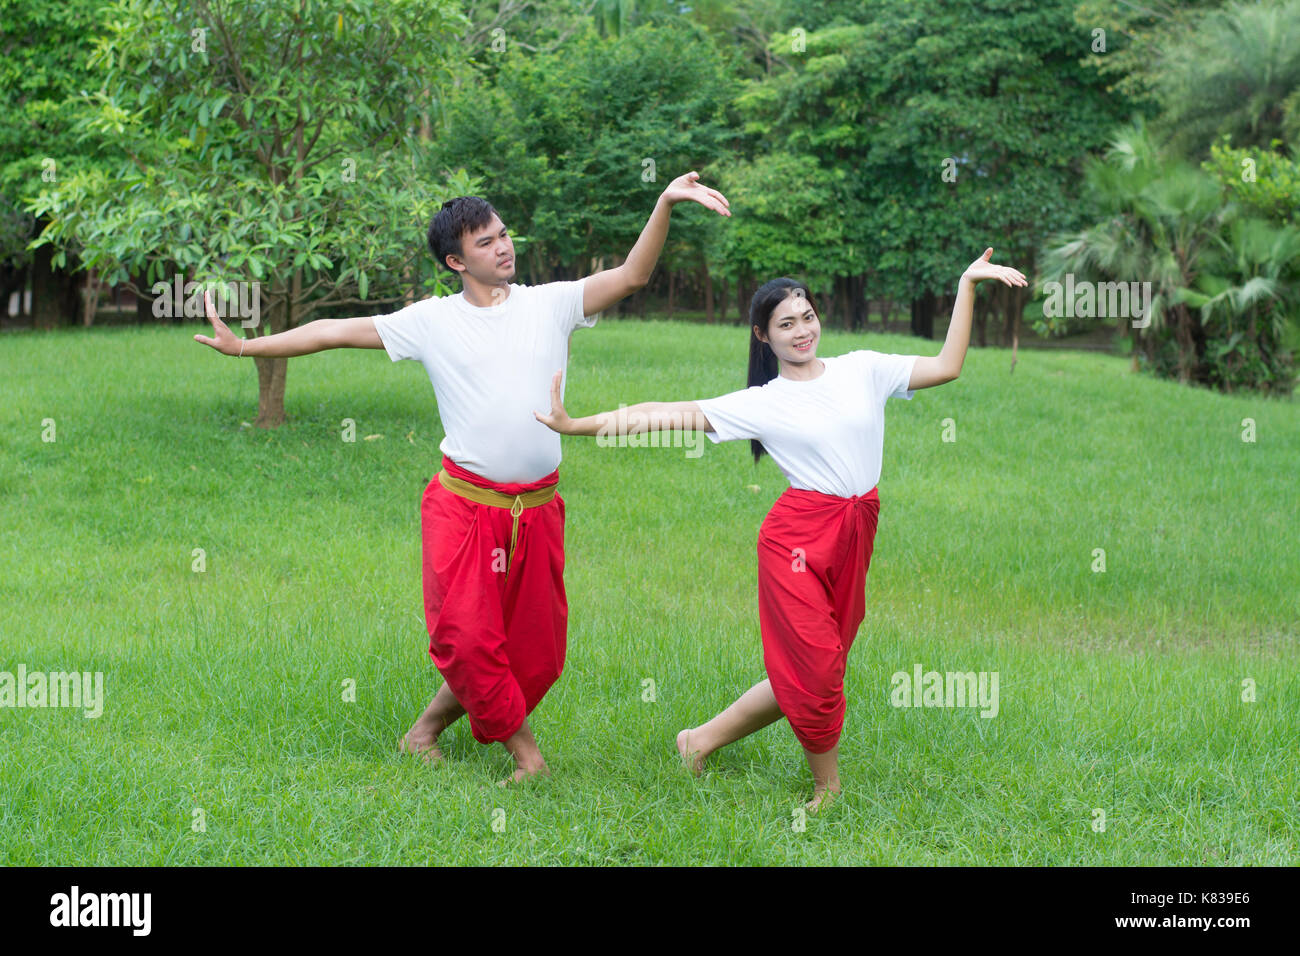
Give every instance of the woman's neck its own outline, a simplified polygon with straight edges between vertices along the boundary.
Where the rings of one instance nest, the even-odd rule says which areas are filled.
[[[825,363],[816,357],[806,362],[796,364],[780,362],[779,376],[796,381],[810,381],[820,377],[825,371]]]

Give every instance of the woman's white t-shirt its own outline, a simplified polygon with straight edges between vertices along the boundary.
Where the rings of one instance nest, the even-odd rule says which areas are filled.
[[[423,299],[395,313],[374,318],[375,328],[391,360],[420,360],[432,382],[445,435],[439,450],[455,463],[494,482],[531,482],[556,470],[561,460],[561,436],[534,418],[533,410],[549,408],[553,373],[566,369],[570,335],[576,328],[594,326],[597,317],[584,318],[582,279],[529,286],[511,284],[509,295],[497,306],[475,307],[460,294]]]
[[[882,466],[885,401],[892,396],[911,400],[915,392],[907,388],[917,356],[890,354],[862,350],[820,360],[826,364],[823,373],[815,379],[800,382],[779,376],[764,385],[697,402],[713,429],[705,434],[714,442],[748,439],[759,440],[793,487],[846,498],[865,494],[878,484]]]

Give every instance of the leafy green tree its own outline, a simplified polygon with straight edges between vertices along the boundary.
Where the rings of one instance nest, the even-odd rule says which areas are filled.
[[[118,0],[108,12],[108,31],[96,40],[91,64],[104,79],[83,101],[86,134],[115,142],[127,158],[116,171],[77,165],[29,204],[31,213],[50,220],[39,241],[58,247],[57,260],[74,250],[85,265],[120,283],[143,270],[147,284],[210,280],[256,284],[254,335],[298,326],[320,310],[383,306],[401,302],[419,288],[441,290],[435,267],[424,252],[424,229],[443,192],[474,189],[471,181],[435,182],[423,173],[423,148],[416,135],[425,114],[423,96],[445,73],[448,45],[465,25],[450,0],[353,0],[344,9],[298,0],[256,0],[239,4]],[[260,428],[282,423],[287,359],[257,358]],[[187,293],[183,307],[202,321],[201,299]]]
[[[1122,317],[1137,362],[1140,349],[1156,374],[1219,387],[1245,386],[1287,392],[1293,387],[1292,359],[1280,340],[1288,311],[1294,309],[1297,262],[1296,232],[1291,226],[1278,227],[1243,213],[1215,178],[1160,144],[1140,121],[1117,134],[1104,160],[1090,161],[1086,173],[1086,192],[1095,223],[1081,231],[1054,236],[1044,257],[1044,279],[1049,282],[1085,283],[1150,283],[1151,294],[1146,314]],[[1045,308],[1036,325],[1044,334],[1059,330],[1061,319]]]
[[[1265,220],[1273,225],[1300,227],[1300,163],[1296,158],[1296,147],[1292,145],[1291,158],[1280,153],[1283,144],[1275,140],[1267,148],[1253,147],[1233,148],[1226,140],[1211,146],[1211,156],[1201,166],[1222,185],[1226,196],[1251,217]],[[1282,336],[1282,350],[1294,356],[1300,355],[1300,309],[1290,309]]]
[[[776,18],[780,16],[785,0],[697,0],[690,5],[688,13],[691,19],[705,27],[722,47],[735,49],[739,54],[738,64],[743,74],[749,76],[770,72],[771,58],[767,41],[772,32],[782,27]]]
[[[1071,22],[1072,3],[985,2],[957,7],[939,0],[868,0],[848,6],[791,0],[783,18],[788,27],[768,40],[778,68],[748,85],[736,103],[748,137],[743,150],[749,158],[771,153],[803,157],[821,172],[807,179],[808,190],[831,189],[841,232],[827,247],[827,228],[819,223],[789,269],[815,262],[836,273],[849,324],[858,324],[864,293],[911,303],[915,333],[931,336],[937,302],[975,250],[994,244],[999,258],[1030,271],[1038,245],[1051,230],[1077,222],[1076,186],[1081,156],[1104,145],[1104,134],[1130,107],[1124,97],[1107,97],[1097,76],[1079,64],[1090,36]],[[1022,308],[1018,290],[1004,290],[1002,305],[1008,319],[1018,319]]]
[[[1290,141],[1300,130],[1300,0],[1266,0],[1255,3],[1233,2],[1223,9],[1208,11],[1190,31],[1167,47],[1154,84],[1163,108],[1159,128],[1168,132],[1173,148],[1198,159],[1206,155],[1212,142],[1225,133],[1239,146],[1268,146],[1273,140]]]
[[[50,327],[71,317],[77,311],[76,280],[70,269],[54,267],[50,248],[33,251],[27,246],[44,225],[24,209],[26,201],[76,166],[103,165],[121,158],[110,142],[101,150],[77,139],[75,105],[69,98],[96,82],[88,64],[87,38],[98,31],[100,0],[74,0],[53,4],[37,0],[0,0],[0,143],[0,310],[7,307],[11,293],[25,288],[30,276],[33,292],[33,314],[37,327]]]
[[[1192,289],[1183,292],[1183,301],[1200,311],[1201,322],[1206,332],[1206,377],[1209,384],[1228,392],[1240,388],[1289,394],[1293,385],[1294,359],[1284,340],[1287,323],[1300,312],[1300,228],[1274,225],[1262,219],[1241,217],[1233,220],[1208,251],[1203,269],[1196,275]]]
[[[729,73],[730,57],[721,54],[703,29],[680,17],[665,24],[639,27],[615,38],[601,39],[591,30],[575,36],[556,52],[534,54],[506,48],[489,75],[464,76],[445,102],[446,124],[434,134],[435,169],[467,168],[483,179],[485,194],[500,211],[507,226],[528,236],[520,262],[522,274],[532,283],[587,274],[633,245],[657,196],[667,179],[694,168],[707,178],[709,165],[726,152],[729,138],[723,110],[735,85]],[[701,216],[687,215],[675,221],[663,259],[665,266],[688,259],[688,249],[698,253],[713,227]]]
[[[1300,164],[1294,156],[1300,155],[1300,149],[1292,147],[1293,158],[1281,153],[1282,143],[1275,139],[1268,148],[1254,147],[1234,148],[1226,136],[1211,147],[1209,159],[1202,163],[1202,168],[1215,177],[1231,198],[1252,215],[1275,223],[1300,225]]]
[[[592,13],[596,27],[601,36],[621,36],[645,21],[652,12],[658,12],[669,5],[663,0],[594,0]]]
[[[573,36],[591,29],[600,0],[464,0],[464,11],[467,23],[462,33],[459,45],[490,76],[500,58],[494,55],[508,50],[535,53],[550,53],[560,48]]]
[[[1089,45],[1083,61],[1106,85],[1107,90],[1134,103],[1147,119],[1159,113],[1158,95],[1155,89],[1163,69],[1166,52],[1192,32],[1205,14],[1224,5],[1222,0],[1148,0],[1139,4],[1129,0],[1081,0],[1075,5],[1074,22],[1089,36]]]
[[[824,315],[830,318],[837,277],[861,269],[844,240],[845,219],[841,205],[841,191],[834,172],[823,169],[814,157],[781,150],[724,166],[719,187],[730,200],[734,221],[718,243],[709,248],[710,270],[743,290],[737,303],[741,320],[749,314],[745,293],[770,278],[797,274],[808,282]]]

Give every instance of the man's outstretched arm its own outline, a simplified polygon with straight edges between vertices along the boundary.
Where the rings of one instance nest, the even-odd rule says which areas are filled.
[[[218,316],[209,296],[206,292],[204,298],[206,315],[214,330],[213,338],[195,334],[195,340],[230,356],[290,357],[304,355],[335,348],[361,348],[380,349],[384,347],[375,327],[373,317],[362,317],[343,319],[322,319],[273,335],[244,338],[235,335]]]
[[[689,172],[671,182],[660,196],[646,225],[627,258],[621,265],[587,277],[584,284],[583,313],[587,316],[603,311],[644,286],[648,282],[661,251],[668,231],[671,208],[678,202],[695,201],[725,216],[730,216],[728,201],[718,192],[698,182],[698,172]]]

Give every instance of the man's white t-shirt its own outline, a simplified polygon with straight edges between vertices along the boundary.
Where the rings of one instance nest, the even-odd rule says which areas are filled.
[[[530,286],[511,284],[504,302],[490,307],[475,307],[466,301],[463,293],[421,300],[394,313],[374,318],[375,328],[391,360],[420,360],[432,382],[445,435],[439,450],[455,463],[496,483],[534,481],[554,472],[561,460],[560,435],[534,418],[533,411],[548,411],[553,373],[566,369],[570,335],[576,328],[594,326],[597,317],[583,317],[583,279]]]
[[[889,354],[863,350],[821,360],[826,364],[822,375],[806,382],[777,377],[770,382],[697,403],[714,430],[705,433],[714,442],[758,438],[793,487],[846,498],[865,494],[878,484],[882,466],[885,401],[892,396],[911,400],[915,392],[907,388],[917,356]]]

